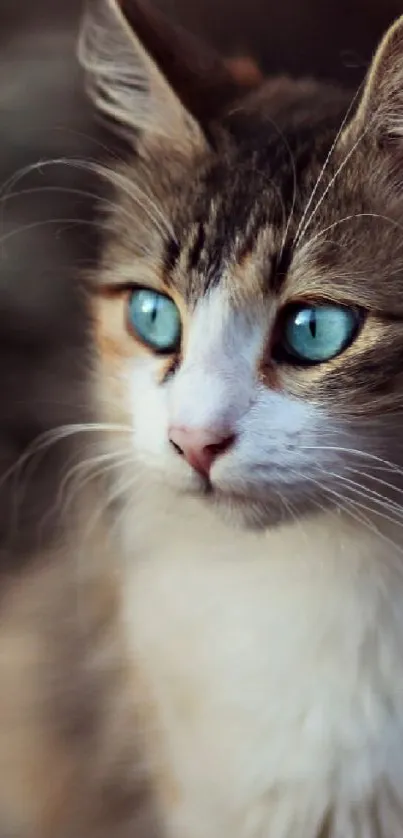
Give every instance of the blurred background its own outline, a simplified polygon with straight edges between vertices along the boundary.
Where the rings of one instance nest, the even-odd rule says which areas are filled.
[[[38,537],[46,539],[53,533],[56,521],[47,515],[47,527],[38,527],[50,505],[61,470],[66,467],[66,448],[55,446],[41,457],[20,491],[16,516],[16,497],[2,477],[36,436],[48,429],[69,422],[85,421],[91,414],[85,398],[89,347],[84,296],[78,279],[81,270],[96,258],[97,242],[92,221],[95,186],[81,168],[45,162],[55,158],[96,158],[102,155],[105,138],[100,135],[81,90],[80,75],[75,62],[75,41],[82,0],[0,0],[0,573],[8,573],[29,555]],[[150,0],[195,32],[204,36],[226,54],[251,54],[266,73],[288,72],[294,75],[313,75],[356,87],[363,76],[376,43],[393,18],[403,11],[403,0],[244,0]]]

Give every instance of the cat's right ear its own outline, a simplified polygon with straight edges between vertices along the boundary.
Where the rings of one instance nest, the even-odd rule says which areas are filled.
[[[258,74],[248,73],[239,63],[227,64],[211,50],[199,44],[198,40],[171,23],[145,0],[89,0],[83,22],[79,43],[79,59],[86,72],[88,91],[99,113],[106,118],[113,129],[131,143],[140,138],[140,144],[154,145],[164,138],[179,150],[204,146],[210,123],[239,96],[241,89],[255,86],[260,80]]]
[[[399,140],[403,141],[403,15],[387,31],[376,52],[367,76],[362,96],[355,116],[345,132],[346,136],[359,137],[368,132],[382,141],[392,140],[394,144]]]

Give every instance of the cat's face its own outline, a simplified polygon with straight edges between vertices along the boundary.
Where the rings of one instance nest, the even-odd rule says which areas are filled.
[[[214,64],[216,91],[211,76],[191,101],[188,82],[195,79],[187,51],[182,77],[178,71],[181,38],[176,45],[170,32],[162,38],[159,23],[137,3],[122,3],[125,18],[113,0],[104,0],[103,17],[88,17],[81,50],[99,109],[114,117],[128,138],[140,127],[137,156],[105,173],[115,185],[114,206],[108,213],[106,244],[96,297],[96,319],[101,361],[100,387],[107,417],[129,428],[132,457],[126,466],[175,491],[200,495],[246,524],[263,525],[331,503],[361,517],[365,509],[382,512],[382,504],[396,502],[402,458],[399,445],[403,388],[403,203],[398,184],[399,145],[398,126],[383,121],[384,112],[391,116],[389,96],[400,97],[392,83],[398,59],[403,80],[403,23],[390,33],[380,50],[361,103],[345,120],[349,100],[333,90],[281,81],[241,95],[233,80]]]

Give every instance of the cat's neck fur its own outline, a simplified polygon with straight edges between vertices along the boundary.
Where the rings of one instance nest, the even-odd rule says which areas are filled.
[[[129,554],[124,582],[127,627],[135,656],[143,661],[161,735],[156,745],[162,765],[161,794],[167,820],[175,838],[268,838],[310,838],[321,835],[336,837],[370,835],[376,811],[381,835],[398,835],[398,813],[403,803],[403,679],[400,659],[403,642],[403,579],[398,569],[400,551],[391,544],[397,536],[331,512],[259,534],[233,531],[197,502],[187,501],[170,505],[163,492],[146,508],[138,510],[134,531],[126,533],[127,543],[139,543],[142,555],[134,562]]]

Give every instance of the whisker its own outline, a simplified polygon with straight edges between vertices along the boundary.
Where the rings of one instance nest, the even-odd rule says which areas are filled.
[[[135,481],[132,475],[132,477],[124,483],[122,483],[117,487],[117,491],[115,495],[109,498],[109,502],[112,503],[120,498],[125,497],[126,499],[120,512],[116,516],[114,521],[110,529],[111,537],[113,537],[119,530],[122,521],[131,510],[132,512],[133,492],[136,487]],[[142,488],[144,484],[144,477],[136,469],[136,476],[137,480],[141,478]]]
[[[296,245],[304,231],[303,226],[308,213],[332,157],[334,151],[351,114],[353,108],[362,89],[362,85],[360,85],[348,107],[335,138],[326,157],[313,188],[302,215],[301,219],[297,228],[294,240]],[[311,218],[307,220],[309,225]]]
[[[389,518],[399,524],[399,519],[403,522],[403,507],[402,505],[392,501],[388,501],[383,495],[371,489],[362,487],[359,483],[334,472],[328,471],[328,475],[345,484],[357,495],[366,498],[382,508],[396,513],[396,519]]]
[[[295,239],[295,246],[300,242],[329,192],[332,187],[354,153],[368,132],[374,120],[370,120],[368,124],[349,150],[345,155],[341,163],[336,170],[314,207],[307,221],[298,234],[298,239]],[[334,148],[332,145],[332,152]]]
[[[101,453],[93,457],[88,457],[77,463],[67,472],[59,486],[56,501],[56,507],[62,506],[63,500],[63,496],[69,483],[75,480],[76,476],[80,476],[81,472],[90,472],[89,479],[95,478],[107,468],[109,464],[115,465],[119,456],[120,452],[111,451],[113,452]],[[122,452],[117,463],[126,462],[123,458],[127,452]],[[82,490],[88,481],[78,483]],[[100,465],[102,468],[95,468]]]
[[[40,171],[47,167],[61,165],[86,171],[97,175],[124,192],[143,209],[149,219],[164,238],[168,234],[173,240],[177,241],[172,227],[155,202],[136,184],[120,173],[96,161],[77,158],[66,158],[61,157],[37,162],[29,165],[20,170],[4,183],[0,194],[9,188],[13,188],[21,178],[34,171]]]
[[[118,460],[118,454],[111,454],[109,457],[110,462],[103,463],[99,469],[94,466],[98,458],[91,458],[80,463],[79,467],[71,469],[66,476],[63,482],[64,485],[59,488],[56,499],[54,503],[43,517],[40,527],[45,528],[49,520],[52,521],[55,515],[59,514],[66,515],[75,498],[82,502],[83,493],[88,484],[113,470],[124,466],[127,461],[127,457]],[[64,498],[68,483],[78,476],[79,478],[71,488],[68,494]],[[80,471],[84,472],[84,476],[80,480]]]
[[[56,162],[65,162],[65,164],[74,167],[87,169],[95,173],[120,189],[139,205],[140,205],[161,235],[164,239],[167,233],[177,244],[176,237],[172,227],[155,202],[139,186],[120,173],[108,168],[107,166],[97,163],[88,164],[86,161],[62,159]],[[142,202],[146,201],[146,205]]]
[[[304,478],[313,483],[323,492],[335,498],[337,502],[337,506],[349,516],[371,532],[378,538],[386,543],[399,553],[403,554],[403,547],[387,536],[374,524],[373,520],[369,519],[365,516],[357,514],[357,510],[374,514],[374,510],[361,502],[346,498],[334,489],[326,485],[322,482],[307,475]],[[390,522],[390,519],[382,513],[376,512],[377,516]],[[392,519],[392,523],[397,524],[398,522]]]
[[[126,495],[128,496],[125,508],[131,503],[132,497],[130,496],[135,484],[135,480],[132,474],[128,480],[123,484],[119,482],[112,491],[104,496],[103,501],[89,520],[88,525],[83,536],[83,540],[89,539],[93,530],[95,529],[97,524],[110,507],[118,500]],[[109,535],[112,539],[112,533],[117,527],[117,521],[120,521],[120,516],[118,516],[113,525],[109,530]],[[136,473],[136,477],[138,477],[138,473]]]
[[[132,429],[128,426],[110,423],[95,423],[84,423],[70,424],[51,429],[36,437],[15,463],[1,475],[0,483],[0,487],[22,469],[30,459],[40,454],[50,446],[78,434],[111,432],[114,433],[132,433]]]
[[[375,213],[365,212],[367,213],[362,213],[354,214],[341,218],[317,233],[303,246],[306,248],[311,247],[315,242],[319,238],[340,225],[349,221],[360,218],[368,218],[386,221],[401,231],[403,231],[403,225],[391,218],[387,216]]]
[[[94,199],[98,201],[103,206],[108,207],[113,211],[128,219],[132,225],[134,217],[124,208],[107,199],[96,194],[96,193],[81,189],[69,187],[52,186],[33,187],[9,193],[0,198],[0,202],[3,206],[0,216],[0,228],[4,223],[4,206],[7,201],[17,197],[30,195],[38,193],[54,193],[67,194]],[[85,223],[87,220],[91,225],[96,226],[95,219],[74,219],[80,223]],[[20,231],[27,229],[23,227],[17,229]],[[66,219],[67,223],[70,223],[70,219]],[[46,223],[43,220],[39,223]]]
[[[382,466],[386,466],[391,471],[403,477],[403,470],[394,463],[379,456],[359,449],[349,448],[337,445],[334,446],[326,444],[327,445],[305,445],[301,446],[301,450],[307,450],[330,451],[362,457],[381,465]]]
[[[357,514],[356,510],[373,513],[373,509],[360,502],[349,499],[335,490],[326,485],[322,482],[306,474],[306,479],[314,484],[323,492],[335,498],[337,502],[337,506],[343,511],[371,532],[403,554],[403,547],[397,544],[391,539],[382,533],[372,520]],[[383,518],[383,515],[378,516]]]
[[[403,494],[403,489],[394,484],[379,477],[372,472],[375,470],[380,470],[385,471],[384,467],[378,466],[374,466],[371,471],[371,473],[365,472],[361,470],[345,464],[343,468],[349,472],[356,474],[371,481],[375,481],[378,485],[379,484],[386,487],[385,488],[393,491],[399,494]]]
[[[277,488],[277,493],[279,497],[295,526],[299,526],[298,527],[305,542],[308,543],[308,535],[304,523],[303,518],[297,514],[290,500],[284,497],[284,496]],[[323,507],[321,507],[321,508],[323,512]]]
[[[97,229],[99,229],[99,225],[96,221],[82,218],[70,218],[63,217],[59,218],[52,218],[30,223],[17,228],[15,228],[7,233],[0,236],[0,246],[2,246],[9,240],[15,236],[22,233],[51,224],[70,225],[74,226],[83,225]]]
[[[346,497],[338,492],[333,488],[326,485],[321,481],[314,478],[309,475],[305,475],[305,479],[317,486],[319,488],[326,494],[328,494],[332,497],[336,498],[338,507],[352,515],[350,508],[348,507],[354,507],[352,508],[360,507],[359,503],[346,498]],[[365,526],[369,526],[374,532],[378,532],[377,529],[368,518],[354,515],[353,516],[359,523]]]

